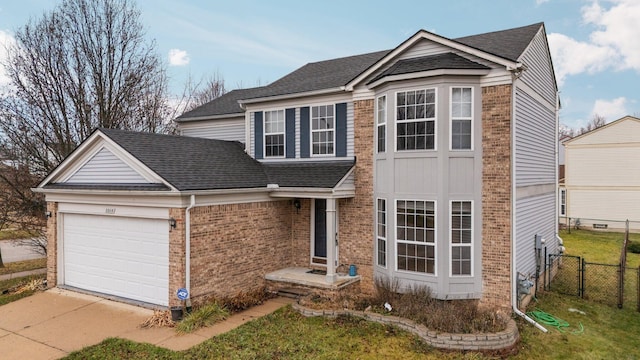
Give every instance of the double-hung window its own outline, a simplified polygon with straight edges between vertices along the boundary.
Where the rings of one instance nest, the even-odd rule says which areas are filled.
[[[472,201],[451,201],[451,239],[450,243],[451,249],[451,276],[472,275]]]
[[[380,153],[384,153],[386,150],[386,96],[384,95],[377,98],[377,152]]]
[[[435,149],[436,115],[436,90],[432,88],[419,90],[400,92],[396,92],[396,145],[398,151],[407,150],[420,150],[424,149],[431,150]]]
[[[274,111],[265,111],[264,116],[264,150],[265,157],[284,157],[285,153],[285,119],[284,110],[276,110]]]
[[[314,155],[334,155],[335,133],[335,124],[334,105],[324,105],[322,106],[313,106],[311,109],[311,121],[312,153]]]
[[[471,87],[455,87],[451,89],[451,150],[472,150],[472,116],[473,102],[472,97],[473,91]]]
[[[435,274],[436,263],[435,228],[436,221],[435,208],[435,202],[431,201],[407,200],[397,200],[396,207],[396,234],[397,256],[397,269],[400,270],[431,274]]]
[[[377,227],[376,231],[377,239],[377,263],[379,266],[386,267],[387,259],[387,218],[386,199],[380,198],[377,201]]]

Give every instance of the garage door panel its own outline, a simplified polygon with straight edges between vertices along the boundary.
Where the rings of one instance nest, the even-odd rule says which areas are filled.
[[[168,305],[168,224],[166,220],[116,217],[78,214],[64,214],[64,229],[63,241],[64,253],[64,281],[66,285],[156,304]]]

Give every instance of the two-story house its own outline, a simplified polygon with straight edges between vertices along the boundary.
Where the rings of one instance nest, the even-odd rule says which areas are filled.
[[[373,292],[375,277],[395,278],[403,286],[428,285],[438,299],[477,299],[485,306],[508,308],[516,304],[518,275],[531,276],[536,272],[536,235],[543,236],[548,252],[556,252],[557,210],[556,183],[557,89],[543,23],[455,39],[420,30],[393,49],[307,64],[267,86],[233,91],[176,119],[181,137],[98,129],[40,184],[37,190],[46,194],[49,220],[48,278],[50,286],[65,286],[163,306],[177,304],[176,290],[186,287],[194,301],[205,296],[229,296],[269,284],[273,288],[292,286],[331,292]]]

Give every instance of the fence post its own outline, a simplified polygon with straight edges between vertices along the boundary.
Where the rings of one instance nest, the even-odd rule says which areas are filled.
[[[617,305],[619,309],[622,309],[624,300],[624,270],[625,270],[624,266],[622,262],[621,261],[619,265],[618,276],[618,303]]]
[[[579,268],[578,273],[578,285],[579,283],[578,295],[582,298],[584,298],[585,290],[586,265],[585,260],[584,258],[578,258],[579,265],[582,268]]]

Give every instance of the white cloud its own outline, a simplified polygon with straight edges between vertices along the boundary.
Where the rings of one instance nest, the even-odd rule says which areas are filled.
[[[6,73],[3,65],[7,58],[7,52],[6,48],[14,43],[15,41],[14,37],[8,32],[0,30],[0,86],[8,85],[10,81],[8,76]]]
[[[608,8],[603,7],[597,0],[592,0],[591,4],[582,8],[582,19],[585,24],[596,28],[590,35],[588,41],[579,41],[562,34],[549,34],[549,44],[559,84],[561,85],[567,76],[585,72],[592,73],[603,71],[607,69],[620,70],[632,69],[640,72],[640,46],[637,46],[640,35],[640,27],[636,26],[640,19],[640,3],[636,0],[618,0],[606,1]]]
[[[619,97],[612,100],[606,100],[600,99],[596,100],[593,108],[591,112],[591,116],[595,115],[599,115],[605,118],[609,122],[620,118],[628,114],[626,107],[627,99],[624,97]]]
[[[549,0],[536,0],[536,5],[540,5],[544,3],[551,1]]]
[[[168,56],[169,60],[169,65],[174,66],[184,66],[189,64],[190,60],[190,58],[188,54],[185,50],[175,49],[170,49],[169,52]]]

